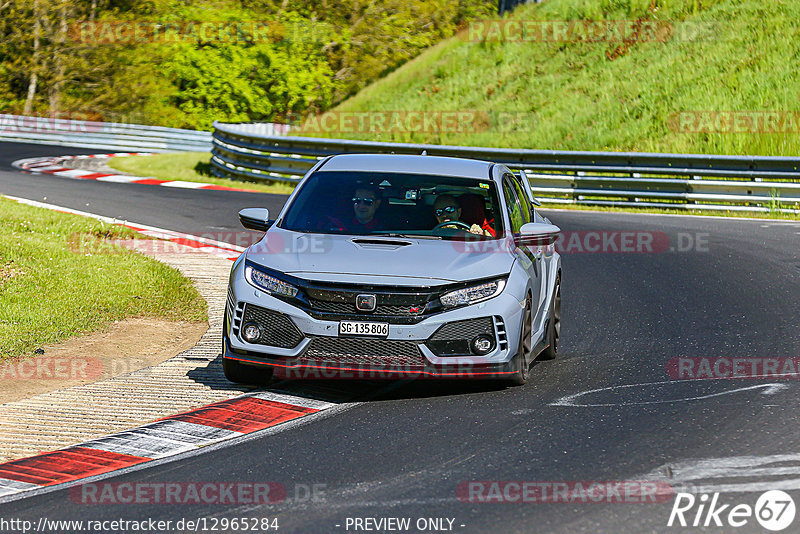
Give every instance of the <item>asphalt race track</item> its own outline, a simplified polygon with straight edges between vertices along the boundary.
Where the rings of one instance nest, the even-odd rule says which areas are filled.
[[[120,188],[114,186],[122,184],[65,178],[43,174],[24,174],[11,166],[12,161],[30,157],[87,154],[109,152],[100,150],[16,143],[0,143],[0,181],[2,194],[40,201],[45,197],[47,203],[130,221],[148,224],[186,233],[197,234],[211,232],[239,232],[243,230],[238,221],[237,211],[248,203],[248,198],[255,198],[249,193],[222,191],[196,191],[150,185],[134,184],[140,187]],[[261,194],[255,196],[263,206],[277,213],[284,203],[285,196]]]
[[[408,517],[413,525],[421,518],[446,518],[440,529],[462,532],[687,532],[699,529],[666,527],[675,497],[656,503],[488,503],[460,501],[459,485],[472,481],[530,481],[547,482],[656,480],[722,491],[721,503],[753,505],[764,489],[785,489],[797,501],[800,491],[800,383],[795,379],[673,380],[667,369],[671,358],[721,358],[800,357],[800,223],[606,213],[553,211],[543,213],[577,242],[593,231],[602,237],[563,251],[563,322],[561,354],[557,360],[535,364],[527,386],[506,389],[485,383],[402,382],[377,385],[361,404],[304,425],[109,478],[103,482],[156,483],[187,482],[280,482],[287,488],[288,500],[277,504],[151,505],[132,504],[90,505],[76,503],[65,488],[0,505],[2,518],[173,520],[204,518],[277,518],[281,533],[356,532],[354,518]],[[276,213],[285,197],[237,192],[185,190],[143,185],[104,183],[20,173],[9,162],[27,156],[89,153],[80,149],[0,142],[0,192],[164,228],[191,233],[240,231],[235,213],[243,207],[266,206]],[[586,251],[619,232],[644,232],[658,244],[653,252]],[[707,527],[708,532],[763,532],[752,517],[744,527]],[[304,489],[318,484],[318,499],[305,499]],[[692,469],[691,463],[702,458],[714,469]]]

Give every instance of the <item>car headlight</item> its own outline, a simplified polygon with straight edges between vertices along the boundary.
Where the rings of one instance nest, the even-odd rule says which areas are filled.
[[[441,296],[440,300],[443,306],[450,307],[473,304],[485,300],[492,298],[501,293],[505,285],[505,280],[499,280],[449,292]]]
[[[293,298],[297,295],[298,291],[297,287],[280,280],[248,265],[245,268],[245,277],[250,284],[266,292],[276,296],[281,296]]]

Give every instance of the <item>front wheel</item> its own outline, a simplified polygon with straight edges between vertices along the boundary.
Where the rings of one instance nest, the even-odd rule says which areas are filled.
[[[560,338],[561,318],[561,292],[560,273],[556,280],[553,299],[551,307],[550,316],[548,320],[548,338],[549,344],[540,354],[539,358],[542,360],[551,360],[557,357]]]
[[[509,385],[516,386],[524,385],[527,381],[529,377],[529,369],[531,349],[532,331],[532,300],[530,295],[527,296],[522,323],[519,346],[517,353],[513,359],[515,371],[508,379]]]

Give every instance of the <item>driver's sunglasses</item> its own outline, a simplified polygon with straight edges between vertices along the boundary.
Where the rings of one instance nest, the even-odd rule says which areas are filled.
[[[371,207],[375,201],[376,200],[372,198],[354,197],[353,196],[352,201],[355,204],[364,204],[368,207]]]
[[[447,207],[435,209],[435,212],[436,216],[441,216],[445,214],[445,213],[450,214],[451,214],[455,213],[458,209],[457,207],[449,206]]]

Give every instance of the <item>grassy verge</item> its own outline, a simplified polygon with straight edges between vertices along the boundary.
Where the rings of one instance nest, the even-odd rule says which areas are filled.
[[[136,237],[133,231],[94,220],[27,206],[0,198],[0,341],[0,360],[28,354],[45,344],[55,343],[73,336],[98,330],[117,320],[133,316],[159,317],[172,320],[207,321],[207,305],[189,280],[178,271],[152,259],[106,243],[107,239]]]
[[[269,183],[238,181],[219,178],[212,174],[209,161],[210,157],[209,153],[203,152],[185,152],[181,153],[158,154],[150,156],[135,156],[111,158],[108,163],[112,168],[139,176],[153,177],[165,180],[176,180],[207,183],[235,188],[250,189],[266,193],[281,194],[289,194],[293,189],[294,185],[278,182]]]
[[[795,113],[800,111],[800,80],[789,58],[797,58],[800,50],[795,21],[800,19],[800,2],[775,2],[768,6],[756,0],[681,0],[652,2],[648,0],[550,0],[521,6],[511,16],[518,21],[538,21],[544,30],[553,21],[642,21],[675,28],[675,34],[623,43],[618,39],[537,39],[534,31],[529,39],[470,39],[468,31],[434,47],[338,106],[337,111],[481,111],[490,120],[425,132],[382,127],[379,131],[318,135],[390,141],[546,149],[766,155],[800,155],[800,128],[778,120],[777,130],[764,122],[728,124],[711,119],[683,122],[682,117],[694,117],[694,112],[764,112]]]

